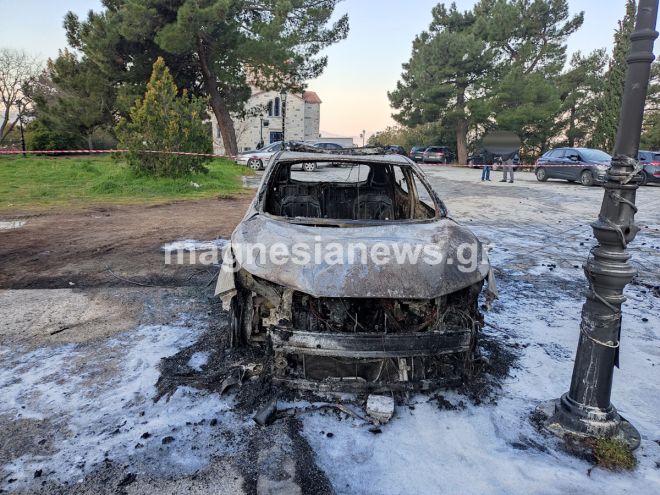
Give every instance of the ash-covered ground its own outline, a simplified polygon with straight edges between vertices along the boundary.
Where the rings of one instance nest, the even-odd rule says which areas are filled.
[[[641,275],[627,289],[622,332],[621,369],[615,371],[613,402],[643,435],[635,471],[612,474],[564,451],[556,440],[538,431],[531,417],[536,405],[568,390],[586,282],[581,267],[593,242],[589,224],[597,215],[603,190],[557,182],[539,183],[529,174],[520,174],[516,184],[480,183],[477,171],[426,167],[431,179],[455,219],[468,225],[491,247],[491,261],[495,267],[501,296],[487,315],[481,349],[491,362],[483,375],[468,387],[400,398],[393,420],[377,429],[357,418],[331,409],[309,410],[323,402],[346,404],[359,413],[363,398],[326,398],[281,394],[281,406],[309,409],[262,429],[250,419],[257,408],[276,393],[263,376],[267,366],[257,353],[226,350],[226,317],[204,283],[190,287],[168,288],[125,286],[0,291],[0,490],[14,493],[356,493],[379,494],[456,493],[620,493],[653,494],[660,490],[660,187],[643,187],[638,195],[640,233],[630,249]]]

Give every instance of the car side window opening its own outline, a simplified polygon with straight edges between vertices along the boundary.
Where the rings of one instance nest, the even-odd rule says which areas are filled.
[[[326,176],[299,171],[300,163],[280,163],[271,176],[264,202],[264,211],[271,215],[288,218],[314,218],[330,220],[357,221],[376,221],[421,220],[434,218],[436,214],[435,204],[429,191],[410,167],[401,167],[391,164],[366,164],[354,163],[338,168]]]
[[[580,161],[581,159],[580,153],[575,149],[567,149],[569,150],[565,150],[565,158],[566,158],[572,161]]]

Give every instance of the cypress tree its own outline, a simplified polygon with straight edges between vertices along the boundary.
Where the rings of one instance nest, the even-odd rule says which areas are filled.
[[[614,45],[612,57],[607,71],[604,91],[599,105],[600,115],[594,132],[592,146],[609,152],[613,150],[615,142],[624,89],[627,66],[626,59],[630,49],[630,36],[634,28],[636,13],[636,4],[634,0],[627,0],[625,17],[619,22],[619,26],[614,35]]]

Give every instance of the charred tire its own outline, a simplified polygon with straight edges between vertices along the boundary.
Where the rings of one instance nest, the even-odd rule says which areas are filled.
[[[537,168],[536,172],[535,173],[537,180],[541,182],[545,182],[548,180],[548,176],[546,170],[543,168]]]
[[[586,170],[581,173],[580,178],[580,183],[584,186],[588,187],[593,186],[594,182],[593,174],[588,170]]]
[[[263,168],[263,163],[260,159],[252,158],[247,163],[248,167],[255,171],[264,169]]]
[[[303,171],[307,172],[311,172],[315,171],[317,167],[316,163],[303,163],[302,168]]]
[[[246,329],[251,327],[251,312],[248,311],[248,305],[251,301],[250,292],[242,289],[238,289],[237,293],[231,302],[229,313],[231,347],[239,347],[246,344],[248,337]]]
[[[640,173],[640,180],[639,185],[642,186],[647,184],[648,182],[649,177],[647,172],[643,170]]]

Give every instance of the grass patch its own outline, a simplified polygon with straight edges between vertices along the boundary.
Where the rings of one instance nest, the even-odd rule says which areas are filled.
[[[27,157],[0,157],[0,210],[17,209],[39,209],[63,206],[85,206],[101,203],[137,204],[144,203],[154,203],[185,199],[199,199],[237,194],[243,191],[241,176],[254,173],[249,169],[238,165],[227,159],[215,159],[206,165],[211,171],[207,174],[195,174],[185,178],[135,177],[124,161],[105,156],[78,157],[51,157],[29,156]]]
[[[592,448],[594,457],[598,466],[612,471],[631,470],[636,466],[636,459],[633,453],[626,443],[620,440],[610,439],[599,439],[594,439]]]

